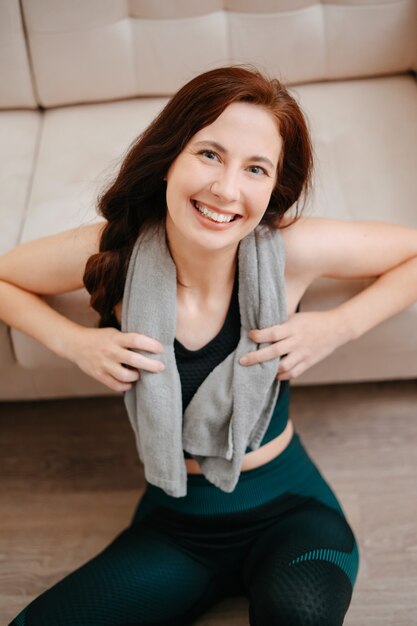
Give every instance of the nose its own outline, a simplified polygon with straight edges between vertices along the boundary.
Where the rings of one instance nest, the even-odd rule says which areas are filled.
[[[239,178],[238,172],[229,168],[223,168],[216,176],[211,186],[211,193],[224,201],[229,203],[238,201],[240,197]]]

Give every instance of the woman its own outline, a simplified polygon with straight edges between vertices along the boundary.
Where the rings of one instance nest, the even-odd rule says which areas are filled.
[[[352,223],[316,218],[288,219],[287,212],[311,186],[312,151],[308,130],[301,109],[282,84],[251,69],[228,67],[206,72],[183,87],[131,147],[115,181],[99,200],[99,211],[107,221],[22,245],[0,258],[1,287],[8,301],[8,311],[0,310],[1,318],[77,364],[83,371],[117,391],[128,391],[145,370],[156,374],[163,370],[164,353],[158,338],[118,330],[122,311],[122,297],[130,255],[138,234],[154,224],[164,224],[169,249],[178,271],[175,351],[185,408],[204,379],[237,345],[240,331],[236,265],[239,242],[259,225],[280,230],[285,247],[285,279],[288,321],[269,328],[252,329],[253,340],[268,345],[248,355],[247,367],[281,356],[277,377],[281,382],[277,404],[260,447],[245,454],[237,487],[228,494],[207,481],[196,460],[185,453],[188,485],[187,496],[176,499],[149,482],[130,523],[105,550],[34,600],[11,623],[16,626],[104,626],[190,624],[225,596],[244,595],[249,599],[249,619],[251,626],[341,625],[349,606],[359,567],[358,545],[339,501],[304,448],[288,414],[290,380],[346,342],[410,305],[417,293],[404,293],[403,282],[416,277],[417,231],[398,225],[367,222]],[[310,282],[323,275],[341,278],[372,276],[380,278],[355,298],[330,311],[297,313],[297,304]],[[77,289],[84,284],[91,294],[91,305],[100,313],[99,329],[85,328],[65,319],[31,293],[55,293]],[[34,314],[24,319],[15,314],[23,302]]]

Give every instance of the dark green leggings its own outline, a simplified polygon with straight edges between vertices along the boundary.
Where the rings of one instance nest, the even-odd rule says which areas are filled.
[[[294,434],[291,443],[281,455],[261,467],[241,473],[239,481],[233,493],[225,493],[207,481],[203,475],[189,475],[187,497],[173,498],[149,483],[129,525],[103,551],[32,601],[12,622],[12,626],[107,626],[188,625],[225,597],[241,595],[249,599],[249,622],[251,626],[341,626],[350,603],[359,565],[359,555],[357,543],[337,498],[304,448],[298,434]]]

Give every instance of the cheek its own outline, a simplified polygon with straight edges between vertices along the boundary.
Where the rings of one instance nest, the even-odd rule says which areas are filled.
[[[180,199],[186,191],[187,182],[186,178],[182,175],[181,171],[174,171],[167,177],[166,186],[166,196],[168,205],[174,203]]]
[[[185,169],[177,172],[174,176],[167,181],[167,201],[172,203],[173,202],[178,201],[182,202],[196,196],[204,190],[209,188],[211,182],[210,175],[207,168],[203,168],[196,165],[189,166]]]
[[[250,204],[251,212],[255,217],[259,217],[259,215],[263,215],[267,208],[270,200],[271,194],[270,189],[266,190],[263,190],[253,194],[251,198]]]
[[[184,215],[189,208],[188,204],[191,198],[196,195],[196,184],[192,185],[194,179],[190,176],[182,178],[176,177],[167,182],[166,198],[167,210],[175,220],[175,215],[179,218]]]

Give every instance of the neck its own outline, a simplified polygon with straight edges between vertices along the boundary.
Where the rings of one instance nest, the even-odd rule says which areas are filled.
[[[181,289],[190,297],[206,302],[215,299],[233,286],[237,264],[238,245],[212,251],[202,248],[190,241],[182,242],[167,232],[166,233],[169,250],[177,269],[177,282]]]

